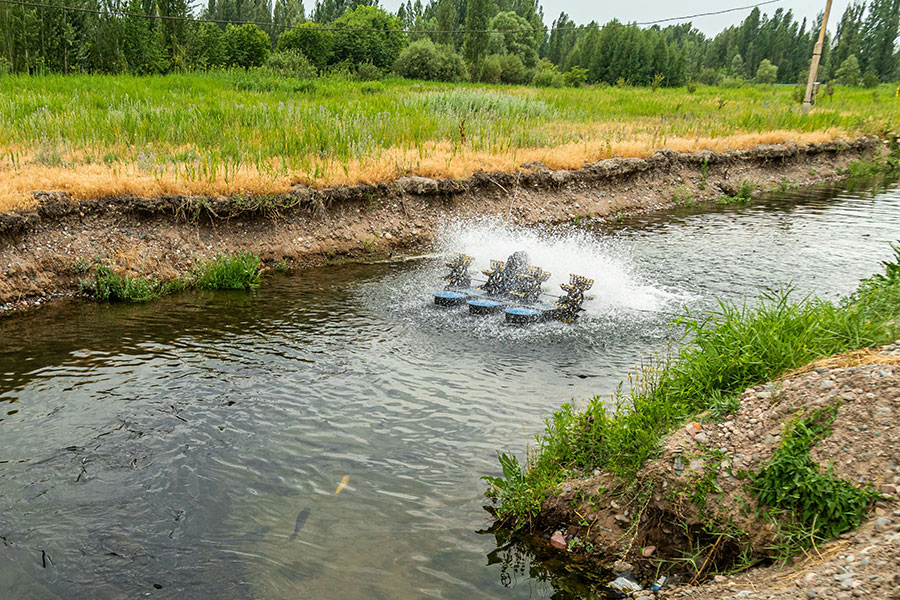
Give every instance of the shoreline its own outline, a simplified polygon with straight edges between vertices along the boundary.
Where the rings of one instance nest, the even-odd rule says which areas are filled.
[[[685,155],[662,149],[648,159],[616,158],[601,160],[574,171],[552,170],[541,163],[525,163],[516,173],[479,173],[462,180],[407,177],[376,185],[339,186],[319,190],[296,185],[289,194],[215,199],[181,196],[146,198],[123,196],[76,202],[63,193],[35,192],[39,205],[35,210],[0,214],[0,316],[36,306],[50,300],[78,295],[80,279],[101,264],[122,275],[143,276],[169,282],[189,272],[195,264],[222,253],[254,252],[268,265],[294,270],[335,260],[390,255],[394,252],[420,248],[434,240],[444,222],[455,219],[500,216],[519,226],[665,209],[683,202],[708,201],[753,190],[768,191],[788,184],[801,186],[842,179],[850,162],[881,156],[885,146],[875,137],[805,146],[787,144],[718,153],[705,151]]]

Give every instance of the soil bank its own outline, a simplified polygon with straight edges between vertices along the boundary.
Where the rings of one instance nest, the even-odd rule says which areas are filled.
[[[598,565],[644,582],[645,589],[629,593],[636,598],[740,599],[855,598],[900,599],[900,427],[900,340],[893,344],[823,359],[773,382],[749,388],[740,397],[740,408],[724,420],[702,417],[664,439],[660,456],[644,465],[636,478],[650,493],[640,503],[618,494],[629,486],[604,474],[564,482],[544,503],[535,524],[546,551],[582,554],[587,546],[600,558]],[[741,470],[757,470],[772,458],[790,421],[800,415],[835,404],[839,407],[829,435],[811,448],[810,458],[824,470],[830,464],[835,475],[857,485],[870,484],[882,494],[858,530],[848,531],[831,542],[818,544],[784,562],[778,558],[779,533],[774,522],[758,512],[746,481],[737,476]],[[645,588],[661,574],[668,574],[668,584],[655,592]],[[753,559],[742,561],[738,554],[748,548]],[[740,541],[730,536],[729,530],[743,532]]]
[[[46,299],[77,294],[80,280],[92,265],[106,264],[121,274],[142,275],[167,280],[187,273],[197,261],[222,253],[245,251],[259,254],[266,263],[298,268],[340,258],[379,255],[419,247],[433,240],[443,224],[455,219],[482,216],[501,217],[514,224],[557,223],[576,218],[596,218],[624,212],[657,210],[683,200],[709,200],[735,194],[745,180],[764,191],[783,184],[804,185],[841,178],[850,162],[884,153],[884,143],[873,137],[805,146],[792,144],[757,147],[749,150],[684,154],[662,149],[648,159],[616,158],[603,160],[573,171],[553,171],[541,163],[525,163],[516,173],[478,173],[463,180],[404,177],[389,183],[318,189],[296,186],[289,194],[215,199],[183,196],[148,198],[122,196],[77,202],[62,193],[34,192],[40,203],[34,211],[0,214],[0,314],[41,303]]]

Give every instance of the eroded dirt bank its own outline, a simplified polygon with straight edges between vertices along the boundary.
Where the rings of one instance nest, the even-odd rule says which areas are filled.
[[[601,563],[622,577],[644,583],[644,589],[629,592],[635,598],[759,599],[828,598],[900,599],[900,427],[900,341],[879,348],[855,351],[815,363],[777,381],[749,388],[740,396],[740,409],[724,418],[706,414],[664,439],[661,455],[647,464],[638,474],[636,487],[603,474],[562,483],[557,494],[545,501],[536,525],[547,549],[554,546],[556,552],[583,554],[588,547]],[[801,540],[806,548],[783,563],[786,530],[759,508],[748,477],[772,460],[785,434],[800,419],[821,410],[836,410],[826,436],[811,447],[810,458],[824,471],[831,467],[835,476],[859,486],[869,485],[881,495],[868,510],[861,526],[830,541]],[[668,574],[667,584],[656,592],[646,588],[662,574]]]
[[[745,180],[765,191],[787,182],[799,186],[841,177],[848,163],[883,152],[883,143],[873,137],[808,146],[782,145],[719,153],[707,151],[684,155],[663,149],[647,159],[606,159],[574,171],[553,171],[539,163],[526,163],[518,173],[479,173],[465,180],[437,180],[409,176],[390,183],[314,190],[301,186],[282,196],[217,199],[182,197],[143,198],[123,196],[76,203],[62,193],[35,193],[41,204],[33,212],[0,214],[0,313],[30,306],[49,298],[77,294],[80,280],[92,265],[105,264],[120,272],[171,279],[187,272],[198,261],[222,252],[248,251],[259,254],[267,263],[297,268],[337,258],[386,253],[427,244],[448,220],[485,215],[500,216],[516,224],[553,223],[575,218],[608,216],[615,213],[661,209],[679,200],[708,199],[735,194]]]

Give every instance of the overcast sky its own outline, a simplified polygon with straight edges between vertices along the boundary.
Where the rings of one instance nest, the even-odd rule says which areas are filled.
[[[584,24],[594,20],[601,24],[614,19],[624,22],[641,22],[739,7],[756,4],[758,0],[682,0],[675,2],[668,0],[629,0],[621,2],[614,2],[591,0],[545,0],[541,2],[544,10],[546,23],[549,27],[559,14],[564,11],[578,24]],[[810,21],[825,8],[825,0],[785,0],[759,8],[770,15],[780,7],[792,10],[797,20],[801,21],[805,17]],[[749,14],[750,8],[721,15],[702,17],[691,20],[696,28],[709,35],[713,35],[730,25],[739,23]],[[833,0],[828,30],[833,31],[850,0]],[[400,6],[401,0],[381,0],[381,6],[393,12]]]

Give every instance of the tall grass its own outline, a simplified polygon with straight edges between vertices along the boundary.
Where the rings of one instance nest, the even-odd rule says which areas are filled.
[[[571,168],[612,155],[643,156],[661,147],[689,150],[708,147],[714,150],[787,140],[818,141],[840,135],[894,131],[900,119],[900,101],[884,86],[875,91],[839,88],[832,99],[823,98],[811,115],[802,116],[789,88],[767,87],[673,89],[610,88],[552,89],[388,80],[378,88],[336,77],[307,80],[284,79],[258,72],[224,71],[147,77],[94,75],[0,76],[0,210],[7,210],[15,200],[26,203],[32,189],[66,189],[78,197],[120,193],[195,193],[220,194],[286,190],[295,182],[321,185],[390,179],[404,174],[462,176],[480,168],[513,169],[526,160],[555,160],[555,168]]]
[[[749,386],[765,382],[786,371],[822,357],[895,339],[900,332],[900,247],[895,247],[896,261],[885,264],[885,273],[863,280],[855,293],[836,304],[813,298],[793,300],[789,289],[766,295],[755,309],[721,301],[717,310],[704,315],[686,315],[675,321],[685,329],[685,343],[674,357],[638,371],[630,392],[618,391],[612,408],[600,397],[591,398],[582,412],[567,404],[547,418],[545,433],[537,437],[538,448],[522,472],[510,467],[511,457],[503,456],[504,471],[514,473],[503,480],[489,479],[493,486],[489,493],[500,499],[499,514],[525,522],[536,513],[547,490],[570,475],[599,469],[630,479],[644,463],[658,452],[661,439],[686,421],[704,411],[735,403],[728,401]]]

